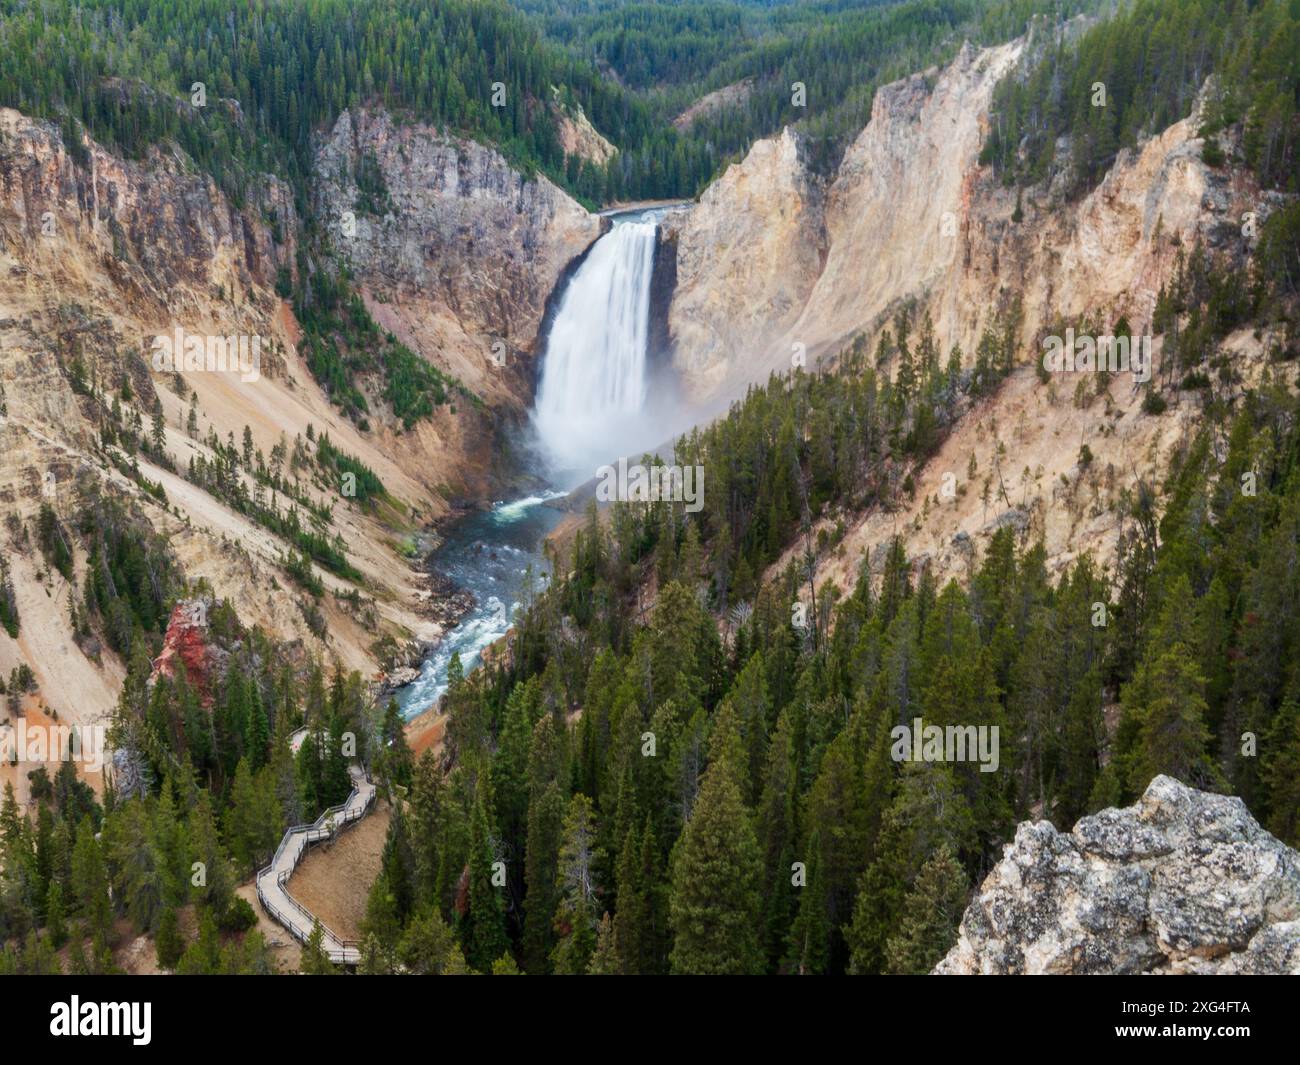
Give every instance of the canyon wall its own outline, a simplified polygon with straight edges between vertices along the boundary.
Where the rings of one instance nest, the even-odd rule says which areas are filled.
[[[825,249],[823,189],[809,169],[799,137],[789,128],[778,137],[756,142],[742,163],[735,164],[704,191],[697,207],[666,220],[677,243],[677,283],[669,315],[675,362],[689,394],[704,402],[721,392],[738,393],[747,380],[762,380],[772,362],[773,341],[795,322],[808,300],[824,265]]]
[[[72,582],[47,568],[32,537],[43,501],[70,524],[86,488],[109,485],[163,538],[188,578],[205,577],[217,595],[236,601],[242,620],[372,678],[379,667],[377,640],[386,635],[409,647],[437,637],[442,624],[428,579],[410,560],[422,525],[450,511],[449,499],[487,497],[492,463],[483,459],[500,408],[522,410],[532,390],[531,356],[547,297],[568,262],[593,241],[604,225],[543,178],[524,178],[497,152],[478,144],[440,139],[427,129],[396,127],[385,115],[344,116],[320,145],[320,198],[329,219],[355,209],[359,235],[345,246],[374,315],[424,357],[478,391],[487,407],[443,405],[407,432],[394,425],[372,389],[370,429],[363,432],[332,405],[297,350],[302,331],[276,286],[295,276],[299,226],[290,186],[267,174],[250,181],[250,201],[238,206],[178,149],[153,149],[136,161],[88,140],[71,152],[56,126],[6,109],[0,115],[0,538],[22,618],[17,640],[0,631],[0,674],[26,662],[35,671],[38,693],[25,699],[26,714],[54,713],[66,723],[101,723],[115,703],[125,665],[101,640],[74,637],[67,610],[85,581],[87,556],[77,544]],[[265,454],[323,434],[378,474],[396,504],[382,516],[343,498],[312,465],[297,471],[300,491],[333,514],[324,531],[341,539],[362,579],[356,584],[317,569],[327,593],[313,604],[283,570],[287,542],[183,476],[194,459],[214,459],[208,436],[239,445],[247,425],[253,448]],[[158,372],[152,369],[153,339],[181,327],[187,334],[260,336],[263,356],[257,381],[221,372]],[[155,405],[162,407],[164,449],[176,473],[140,453],[126,459],[166,494],[155,499],[98,445],[100,413],[84,387],[98,388],[130,418],[139,412],[146,435]],[[388,199],[382,217],[356,210],[355,166],[362,157],[378,161]],[[504,367],[489,361],[491,337],[510,345]],[[333,596],[360,592],[359,606]],[[187,428],[192,396],[197,428]]]
[[[249,426],[255,445],[268,455],[284,433],[290,441],[310,424],[374,467],[397,495],[419,501],[428,491],[337,415],[296,356],[293,317],[273,289],[278,272],[293,269],[297,223],[289,187],[269,176],[255,183],[255,199],[240,209],[178,152],[154,151],[140,161],[127,160],[88,139],[83,163],[70,153],[55,126],[0,109],[0,374],[5,412],[0,421],[0,548],[8,561],[22,623],[16,640],[0,632],[0,672],[25,662],[36,674],[38,692],[29,712],[53,711],[63,723],[101,722],[116,701],[125,666],[101,640],[74,638],[67,615],[86,578],[86,554],[76,546],[71,583],[46,567],[34,540],[34,518],[45,501],[71,524],[80,495],[95,484],[124,495],[167,544],[187,575],[207,577],[218,594],[237,600],[244,620],[326,652],[299,609],[299,597],[275,588],[284,546],[277,538],[179,476],[137,454],[140,473],[163,487],[165,503],[144,492],[97,448],[98,416],[91,400],[73,389],[74,365],[129,412],[134,403],[146,414],[161,403],[166,451],[179,471],[196,456],[213,457],[203,440],[211,429],[223,441]],[[245,383],[237,374],[193,372],[182,375],[196,398],[198,429],[193,438],[184,428],[189,407],[167,375],[151,370],[152,340],[179,327],[188,333],[260,336],[264,340],[259,380]],[[380,614],[405,630],[425,624],[413,606],[419,582],[385,544],[386,536],[367,515],[338,508],[335,523],[369,582],[398,594]],[[371,634],[328,598],[322,610],[339,628],[328,650],[347,664],[372,670]]]
[[[525,178],[496,150],[474,141],[453,138],[423,124],[400,125],[384,111],[344,112],[317,148],[314,187],[320,217],[329,223],[335,247],[352,266],[374,317],[415,350],[448,369],[476,391],[498,402],[524,404],[530,397],[533,358],[538,354],[547,299],[565,270],[602,232],[603,223],[542,175]],[[366,183],[367,168],[381,193],[363,198],[357,182]]]
[[[972,404],[932,461],[912,473],[917,490],[891,510],[827,518],[828,532],[842,519],[848,532],[823,562],[822,577],[851,588],[859,560],[896,535],[902,535],[914,557],[928,559],[941,577],[966,575],[982,540],[1008,521],[1045,544],[1054,570],[1086,551],[1108,559],[1121,531],[1115,503],[1139,478],[1161,482],[1170,452],[1198,422],[1197,400],[1175,395],[1165,416],[1148,416],[1128,374],[1080,393],[1079,374],[1041,383],[1034,374],[1043,336],[1067,325],[1106,333],[1124,315],[1136,333],[1148,332],[1158,290],[1172,275],[1177,256],[1197,243],[1243,255],[1248,245],[1240,223],[1247,210],[1263,216],[1277,203],[1240,171],[1210,168],[1202,159],[1197,117],[1192,115],[1119,155],[1101,184],[1076,201],[1045,184],[1019,196],[978,163],[994,87],[1028,55],[1023,39],[983,51],[965,45],[951,63],[880,88],[869,123],[851,143],[834,172],[821,178],[810,170],[793,131],[755,144],[746,158],[728,169],[679,223],[679,285],[669,313],[675,360],[691,400],[712,412],[773,371],[787,371],[801,353],[809,367],[828,362],[858,335],[873,353],[877,337],[899,307],[913,306],[913,330],[930,314],[943,361],[957,344],[969,369],[983,329],[1020,300],[1015,372],[993,397]],[[1246,379],[1260,371],[1263,344],[1247,332],[1225,344]],[[1080,462],[1084,443],[1099,462]]]
[[[1211,168],[1201,160],[1194,115],[1120,155],[1101,185],[1076,202],[1045,186],[1026,190],[1017,219],[1017,197],[978,162],[994,88],[1023,58],[1022,40],[981,51],[965,45],[952,63],[885,86],[876,93],[870,122],[848,147],[834,174],[821,179],[810,170],[793,131],[755,144],[744,161],[729,168],[680,224],[679,287],[670,315],[677,363],[696,398],[706,400],[716,391],[736,392],[774,369],[789,368],[793,343],[804,344],[811,359],[834,354],[858,333],[871,339],[904,300],[931,314],[943,350],[956,343],[970,356],[986,322],[1016,294],[1024,300],[1020,337],[1026,359],[1047,323],[1104,313],[1107,325],[1124,314],[1136,328],[1149,323],[1160,283],[1168,277],[1177,252],[1200,239],[1211,246],[1243,241],[1240,215],[1269,205],[1243,174]]]

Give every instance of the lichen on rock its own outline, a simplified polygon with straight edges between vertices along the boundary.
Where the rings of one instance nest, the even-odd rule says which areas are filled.
[[[1080,820],[1071,833],[1060,833],[1047,821],[1023,822],[966,910],[956,944],[934,971],[938,974],[1130,974],[1147,973],[1300,974],[1300,855],[1261,829],[1239,798],[1196,791],[1167,776],[1156,776],[1135,806],[1107,810]]]

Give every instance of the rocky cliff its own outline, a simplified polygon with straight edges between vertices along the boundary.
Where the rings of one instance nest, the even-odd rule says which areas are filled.
[[[878,90],[869,124],[848,147],[837,170],[827,177],[813,173],[793,131],[754,145],[747,156],[710,187],[682,227],[679,256],[681,282],[672,317],[678,364],[699,399],[714,390],[737,391],[746,382],[790,366],[792,344],[803,344],[811,362],[871,325],[897,300],[938,289],[953,290],[952,271],[964,268],[963,232],[968,226],[983,127],[994,86],[1018,59],[1023,45],[1015,43],[981,52],[967,46],[948,68],[918,74]]]
[[[1021,61],[1026,45],[1021,40],[981,51],[965,45],[952,63],[880,88],[870,120],[828,179],[813,174],[790,129],[754,148],[706,191],[680,227],[679,291],[671,312],[677,360],[698,399],[719,388],[733,390],[790,364],[791,343],[804,343],[811,358],[834,353],[857,333],[872,338],[891,310],[907,300],[930,312],[944,350],[957,342],[969,356],[986,321],[1016,294],[1024,298],[1020,338],[1028,359],[1046,323],[1104,313],[1107,325],[1123,314],[1138,328],[1149,323],[1158,286],[1168,276],[1178,249],[1196,242],[1246,247],[1239,219],[1248,210],[1267,212],[1271,206],[1245,175],[1211,168],[1201,160],[1194,115],[1119,155],[1105,181],[1078,202],[1065,201],[1049,186],[1028,190],[1017,214],[1017,197],[978,162],[994,88]]]
[[[60,720],[86,724],[100,719],[113,706],[125,669],[111,652],[73,639],[66,607],[84,579],[84,555],[77,551],[72,585],[47,569],[24,529],[45,501],[69,520],[81,479],[100,480],[136,497],[182,559],[206,558],[213,583],[231,594],[248,593],[251,573],[212,521],[203,519],[171,485],[180,481],[140,460],[148,478],[169,481],[170,508],[151,502],[96,450],[97,418],[71,382],[74,363],[113,395],[127,382],[145,414],[160,400],[166,413],[168,446],[181,465],[202,446],[180,431],[186,412],[175,390],[154,386],[148,360],[151,338],[181,325],[189,330],[262,335],[267,341],[260,392],[284,396],[292,373],[283,356],[280,302],[271,289],[279,268],[292,269],[295,225],[290,190],[272,177],[259,184],[255,200],[238,209],[180,153],[154,151],[142,160],[127,160],[89,140],[75,156],[52,125],[0,108],[0,379],[6,411],[0,422],[0,548],[9,563],[23,625],[16,640],[0,632],[0,672],[25,662],[34,670],[41,696]],[[201,427],[237,432],[250,420],[268,453],[281,431],[308,418],[276,418],[273,404],[238,421],[221,416],[227,383],[199,374]],[[251,609],[265,617],[272,611],[266,592],[245,595]],[[291,601],[280,607],[287,619],[298,613]]]
[[[1123,315],[1138,334],[1149,328],[1159,286],[1171,277],[1178,254],[1197,242],[1242,255],[1249,244],[1240,222],[1248,210],[1263,216],[1276,204],[1241,173],[1206,165],[1193,115],[1120,154],[1102,183],[1074,202],[1046,183],[1019,198],[978,163],[994,87],[1027,56],[1022,39],[987,50],[964,47],[951,63],[880,88],[871,118],[833,173],[821,178],[810,170],[793,132],[759,143],[704,194],[679,226],[679,285],[669,314],[675,360],[691,398],[710,411],[803,353],[808,367],[835,356],[853,337],[864,336],[869,351],[897,308],[910,303],[915,323],[930,314],[943,359],[958,344],[969,368],[982,330],[1019,300],[1018,369],[995,396],[972,407],[925,469],[911,471],[918,490],[889,514],[835,515],[848,529],[843,545],[824,561],[823,576],[849,588],[859,559],[896,534],[904,536],[913,557],[928,557],[940,579],[964,576],[981,540],[1007,520],[1046,544],[1052,569],[1088,551],[1105,561],[1120,533],[1114,503],[1139,478],[1160,482],[1171,451],[1197,417],[1196,403],[1174,401],[1164,417],[1147,416],[1127,374],[1081,396],[1077,376],[1042,384],[1033,374],[1044,334],[1090,321],[1109,329]],[[1244,332],[1226,343],[1237,367],[1248,380],[1263,362],[1261,341]],[[1081,467],[1078,455],[1085,442],[1100,462]],[[978,479],[966,483],[972,458]]]
[[[331,224],[335,246],[351,263],[375,318],[419,352],[450,371],[480,393],[505,401],[527,400],[547,300],[566,267],[600,235],[603,223],[543,176],[524,177],[497,150],[476,142],[454,138],[422,124],[399,125],[383,110],[344,112],[317,149],[315,184],[320,216]]]
[[[0,673],[25,662],[35,670],[40,696],[62,721],[99,722],[115,702],[125,666],[111,650],[72,638],[67,608],[85,580],[86,553],[76,548],[72,582],[51,571],[32,547],[32,524],[43,501],[71,522],[83,487],[99,482],[126,496],[168,545],[187,578],[205,577],[216,594],[237,601],[242,620],[371,676],[379,669],[376,642],[385,635],[404,643],[437,637],[430,586],[408,558],[419,525],[449,511],[448,497],[486,491],[485,437],[492,417],[444,406],[405,433],[384,422],[381,399],[366,433],[333,408],[298,351],[299,325],[275,285],[296,270],[298,219],[290,186],[269,175],[257,175],[248,203],[237,205],[181,151],[160,149],[132,160],[88,139],[73,151],[52,124],[0,109],[0,548],[8,563],[22,622],[17,640],[0,631]],[[501,337],[515,354],[531,350],[549,290],[566,264],[595,238],[603,224],[545,180],[523,178],[496,152],[475,143],[449,142],[371,114],[356,126],[346,115],[321,147],[322,194],[335,219],[346,206],[359,220],[351,257],[378,318],[438,366],[463,378],[492,404],[522,405],[531,388],[531,366],[488,365],[488,337]],[[323,531],[343,542],[361,578],[355,583],[318,571],[327,593],[313,606],[283,570],[286,542],[184,476],[192,460],[213,460],[208,436],[238,447],[247,426],[254,451],[303,447],[307,465],[294,467],[299,492],[333,514]],[[160,373],[151,368],[152,341],[180,327],[188,334],[257,336],[264,342],[258,380],[217,372]],[[398,504],[383,516],[350,502],[311,464],[308,426],[375,471]],[[101,411],[87,390],[95,388],[147,434],[155,405],[163,411],[163,446],[175,472],[139,453],[115,459],[100,444]],[[360,158],[379,161],[379,180],[368,171],[363,208],[354,180]],[[131,462],[166,498],[151,496],[130,473]],[[274,501],[285,512],[296,503],[283,496]]]
[[[796,322],[821,273],[825,251],[823,189],[809,170],[799,137],[788,128],[778,137],[757,142],[742,163],[734,164],[704,192],[696,208],[666,221],[677,242],[677,283],[669,315],[675,363],[690,394],[704,402],[718,392],[738,392],[743,381],[763,379],[772,363],[773,340]],[[789,368],[789,355],[777,361]]]
[[[1169,777],[1158,776],[1132,808],[1106,810],[1081,820],[1068,835],[1044,821],[1023,823],[970,904],[961,923],[958,942],[934,971],[939,974],[1122,974],[1155,973],[1300,974],[1300,856],[1259,827],[1240,799],[1196,791]]]
[[[580,105],[575,105],[571,110],[564,107],[559,99],[560,94],[557,88],[551,109],[557,123],[557,131],[561,145],[566,155],[576,156],[602,167],[617,154],[617,148],[594,127]]]

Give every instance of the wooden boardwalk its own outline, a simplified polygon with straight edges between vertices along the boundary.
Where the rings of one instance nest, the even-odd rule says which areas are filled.
[[[344,804],[326,809],[313,824],[294,826],[286,832],[270,864],[256,874],[256,889],[259,900],[265,911],[302,943],[307,943],[317,919],[287,892],[287,882],[310,844],[330,838],[346,825],[363,817],[375,800],[376,788],[361,767],[353,766],[349,770],[353,783],[353,790]],[[322,923],[324,951],[330,960],[338,964],[355,965],[361,960],[359,944],[341,938]]]

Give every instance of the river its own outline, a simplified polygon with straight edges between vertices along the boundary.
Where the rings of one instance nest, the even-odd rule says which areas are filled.
[[[548,337],[532,425],[541,469],[534,471],[546,487],[536,493],[457,520],[445,530],[444,540],[431,559],[432,566],[474,597],[474,606],[423,660],[419,677],[396,693],[403,716],[409,719],[435,705],[446,691],[448,663],[458,652],[466,674],[479,663],[483,649],[505,635],[524,596],[530,571],[536,592],[550,579],[542,545],[564,515],[553,503],[596,474],[596,465],[662,442],[665,421],[647,400],[647,345],[650,290],[655,229],[669,206],[612,211],[613,228],[598,240],[565,289]]]

